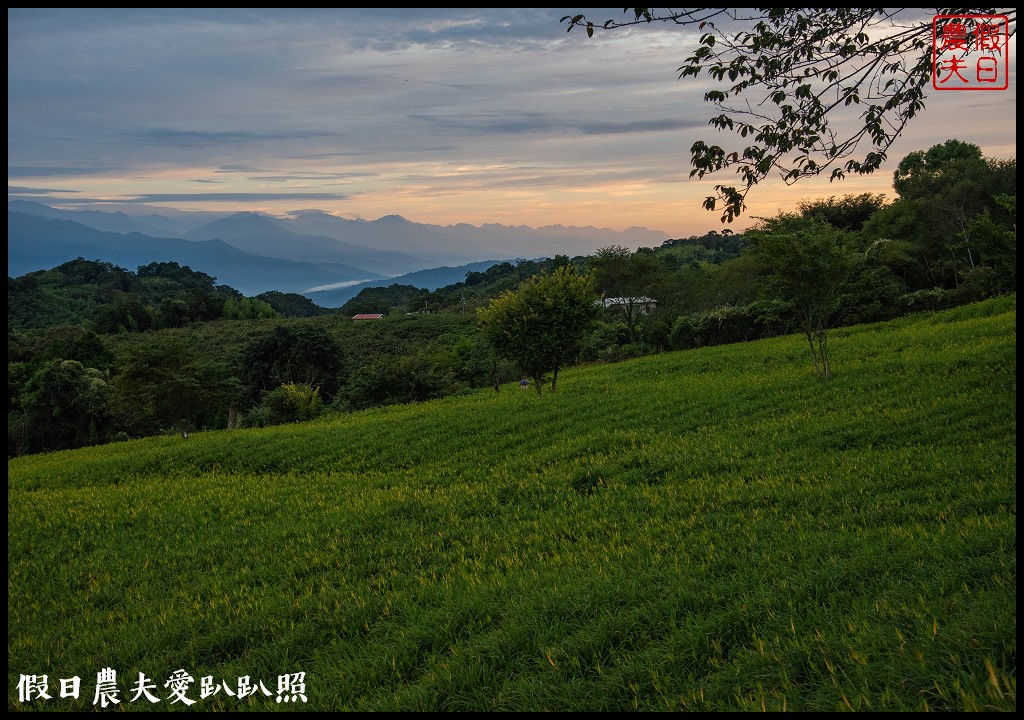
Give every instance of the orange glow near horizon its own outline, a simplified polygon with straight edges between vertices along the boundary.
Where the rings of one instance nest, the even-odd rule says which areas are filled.
[[[727,228],[740,233],[761,218],[796,209],[801,201],[874,192],[893,200],[892,173],[899,161],[888,161],[879,173],[830,182],[826,176],[804,179],[791,186],[772,176],[750,190],[746,213],[728,225],[720,222],[721,211],[705,211],[703,203],[718,183],[728,183],[735,176],[725,172],[699,180],[686,178],[682,171],[676,180],[586,178],[562,168],[520,168],[497,165],[451,165],[433,162],[348,167],[351,177],[337,180],[336,168],[316,167],[329,181],[319,180],[314,173],[293,180],[283,171],[269,170],[227,173],[213,166],[156,167],[140,169],[137,176],[128,178],[122,173],[44,179],[61,188],[39,201],[69,209],[83,206],[75,198],[93,198],[130,212],[133,201],[154,208],[194,211],[257,212],[280,217],[299,210],[316,209],[348,219],[375,220],[388,215],[400,215],[415,223],[438,225],[591,226],[621,231],[635,226],[662,232],[669,237],[685,237]]]

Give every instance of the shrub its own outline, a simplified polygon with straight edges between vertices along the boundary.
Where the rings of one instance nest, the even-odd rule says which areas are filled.
[[[311,387],[305,384],[286,383],[273,390],[264,392],[262,403],[249,414],[246,425],[273,425],[307,421],[314,419],[324,412],[324,403],[319,394],[319,387]]]

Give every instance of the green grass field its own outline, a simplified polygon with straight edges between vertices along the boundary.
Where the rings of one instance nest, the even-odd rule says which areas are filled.
[[[833,380],[815,379],[805,341],[795,336],[564,371],[554,396],[508,387],[428,403],[361,412],[307,424],[165,437],[8,460],[8,710],[92,710],[100,670],[115,669],[120,710],[187,710],[167,681],[180,669],[195,679],[184,694],[194,710],[641,710],[1012,710],[1016,708],[1016,450],[1015,295],[957,309],[834,332]],[[277,703],[280,678],[304,682],[302,698]],[[61,680],[81,677],[79,697],[61,697]],[[156,703],[136,694],[140,673],[150,682]],[[267,689],[239,698],[240,677]],[[44,674],[49,700],[37,695]]]

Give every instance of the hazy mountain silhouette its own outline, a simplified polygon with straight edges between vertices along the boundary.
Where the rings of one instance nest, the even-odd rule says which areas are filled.
[[[310,299],[318,306],[328,308],[340,307],[366,287],[387,287],[393,284],[407,285],[428,290],[434,290],[464,281],[469,272],[482,272],[502,261],[496,260],[489,260],[454,267],[446,266],[422,270],[383,280],[375,280],[337,288],[313,289],[302,294]]]
[[[382,275],[340,263],[310,263],[263,257],[240,250],[220,240],[194,241],[172,238],[157,238],[138,233],[122,234],[97,230],[72,221],[47,219],[15,212],[8,212],[8,276],[17,277],[32,271],[49,269],[78,257],[112,263],[131,271],[153,262],[174,262],[215,277],[218,283],[230,286],[250,297],[269,290],[300,293],[314,286],[382,279]]]
[[[395,275],[424,268],[430,262],[399,252],[383,250],[347,242],[330,237],[295,232],[285,227],[285,222],[258,213],[242,212],[207,224],[186,233],[184,237],[189,240],[221,240],[246,252],[262,256],[316,263],[328,262],[349,264],[384,275]]]
[[[487,224],[478,227],[467,224],[440,226],[415,223],[397,215],[385,216],[375,221],[349,220],[316,210],[294,212],[291,219],[273,221],[298,232],[308,232],[371,247],[400,251],[440,263],[458,265],[490,258],[506,260],[524,257],[552,257],[558,254],[573,256],[593,254],[599,247],[616,244],[634,248],[641,246],[657,246],[669,238],[665,233],[634,227],[622,232],[592,227],[568,227],[557,225],[540,228]]]
[[[65,210],[53,208],[36,202],[20,200],[9,201],[8,210],[51,219],[71,220],[95,229],[126,234],[136,232],[155,237],[181,237],[189,230],[224,215],[211,213],[191,213],[184,219],[155,214],[139,215],[131,215],[121,211],[106,212],[95,210]]]
[[[53,267],[76,257],[107,261],[131,270],[154,261],[173,261],[206,273],[248,295],[270,290],[307,294],[314,287],[334,286],[332,290],[317,291],[317,302],[341,304],[358,292],[360,283],[388,280],[432,289],[463,280],[466,272],[485,268],[503,260],[592,254],[601,246],[622,245],[629,248],[658,246],[669,237],[664,233],[635,227],[621,232],[596,227],[473,225],[438,226],[412,222],[395,214],[373,221],[345,219],[316,209],[296,211],[283,218],[248,212],[232,214],[122,205],[126,211],[105,212],[93,209],[64,210],[29,201],[9,201],[8,271],[11,276]]]
[[[517,256],[515,249],[496,249],[470,234],[452,235],[439,226],[414,223],[398,215],[385,216],[375,221],[349,220],[318,211],[303,211],[295,214],[291,220],[278,220],[283,226],[301,228],[300,232],[313,232],[339,240],[380,249],[407,253],[427,260],[419,269],[446,264],[463,264],[497,256]]]

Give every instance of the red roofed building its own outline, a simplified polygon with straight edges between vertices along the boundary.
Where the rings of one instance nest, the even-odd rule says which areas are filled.
[[[355,320],[376,320],[384,317],[384,314],[356,314],[350,319]]]

